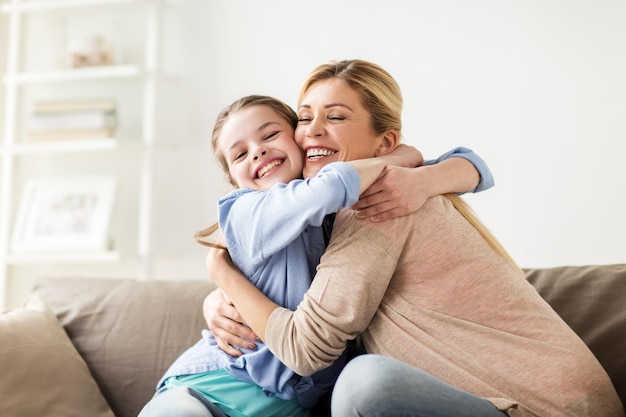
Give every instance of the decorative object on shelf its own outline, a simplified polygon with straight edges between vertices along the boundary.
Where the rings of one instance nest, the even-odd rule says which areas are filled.
[[[115,20],[109,17],[91,16],[81,16],[68,19],[66,29],[66,48],[64,60],[66,68],[78,68],[98,66],[106,66],[119,65],[122,63],[121,54],[121,46],[119,40],[119,32]]]
[[[92,139],[99,138],[109,138],[114,136],[117,121],[115,101],[108,99],[58,99],[60,100],[36,101],[33,105],[33,110],[28,118],[26,127],[28,140]]]
[[[102,177],[50,178],[32,179],[26,182],[12,238],[12,249],[13,253],[57,252],[70,251],[74,252],[103,251],[108,250],[108,231],[116,186],[116,177]]]

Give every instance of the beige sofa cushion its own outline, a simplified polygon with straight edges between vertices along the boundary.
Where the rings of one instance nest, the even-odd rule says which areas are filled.
[[[0,417],[34,416],[63,417],[115,417],[102,395],[87,366],[74,347],[53,313],[34,297],[25,308],[16,309],[0,315],[0,368],[2,372],[0,379]]]
[[[529,280],[543,297],[575,332],[579,335],[598,359],[609,375],[622,401],[626,405],[626,264],[619,265],[563,267],[527,270]]]
[[[67,332],[74,345],[85,361],[116,417],[136,417],[143,406],[154,394],[156,383],[175,358],[199,339],[201,329],[205,327],[202,311],[202,302],[206,294],[216,287],[212,283],[200,281],[149,281],[76,278],[42,280],[34,286],[33,293],[38,296],[52,309]]]

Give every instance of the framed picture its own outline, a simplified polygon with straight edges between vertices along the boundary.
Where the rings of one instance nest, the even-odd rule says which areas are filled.
[[[18,253],[28,252],[95,251],[108,250],[108,231],[117,180],[113,177],[83,177],[78,178],[32,179],[26,183],[20,204],[12,237],[12,251]]]

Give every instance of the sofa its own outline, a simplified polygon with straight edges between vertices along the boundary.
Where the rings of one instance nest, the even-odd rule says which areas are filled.
[[[37,282],[24,306],[0,315],[0,417],[26,416],[135,417],[154,392],[155,384],[165,370],[180,353],[197,340],[204,323],[201,308],[204,296],[215,288],[213,283],[200,281],[142,281],[126,279],[76,278],[43,279]],[[626,264],[620,265],[575,266],[525,270],[531,283],[587,344],[607,371],[622,400],[626,403]]]

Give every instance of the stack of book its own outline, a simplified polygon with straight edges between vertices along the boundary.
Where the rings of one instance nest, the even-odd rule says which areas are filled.
[[[67,99],[65,100],[37,101],[33,103],[33,108],[26,125],[27,136],[29,140],[52,140],[113,138],[117,124],[115,101],[108,99]]]

